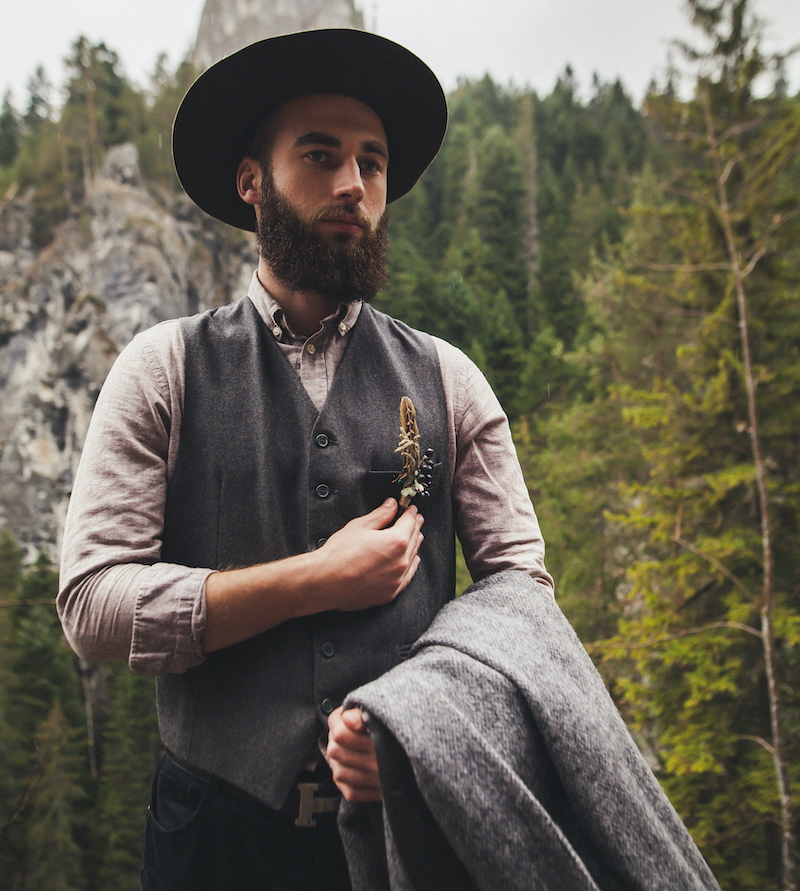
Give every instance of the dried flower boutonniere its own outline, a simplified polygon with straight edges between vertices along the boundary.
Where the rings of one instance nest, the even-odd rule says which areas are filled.
[[[403,396],[400,403],[400,435],[398,448],[394,450],[403,456],[403,470],[395,480],[401,484],[400,507],[407,507],[416,495],[427,496],[432,477],[430,472],[433,462],[433,450],[428,448],[422,456],[419,440],[419,436],[414,405],[410,398]]]

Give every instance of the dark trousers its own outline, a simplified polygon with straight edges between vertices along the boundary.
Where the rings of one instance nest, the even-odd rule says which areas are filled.
[[[315,814],[315,827],[296,827],[297,795],[280,811],[275,811],[255,799],[219,780],[190,773],[164,754],[154,777],[147,817],[143,854],[142,885],[144,891],[351,891],[346,861],[337,827],[335,813]]]

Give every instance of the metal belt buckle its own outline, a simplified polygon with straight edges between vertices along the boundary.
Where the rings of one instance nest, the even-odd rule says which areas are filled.
[[[297,784],[300,795],[298,815],[294,824],[299,827],[313,827],[317,825],[312,814],[325,813],[333,813],[337,811],[340,801],[340,797],[322,797],[316,798],[315,794],[319,788],[319,784],[301,782]]]

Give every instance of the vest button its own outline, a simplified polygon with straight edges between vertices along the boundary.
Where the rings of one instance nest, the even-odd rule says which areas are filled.
[[[327,539],[328,538],[321,538],[317,540],[316,544],[318,548],[320,548],[326,543]]]
[[[331,658],[335,652],[335,648],[334,644],[330,642],[325,642],[321,647],[321,651],[322,655],[326,658]]]
[[[323,448],[327,447],[329,444],[329,439],[327,435],[323,433],[321,433],[316,436],[315,441],[318,447]]]
[[[315,491],[317,496],[322,499],[327,498],[330,493],[330,487],[326,484],[321,484],[316,487]]]
[[[335,710],[337,706],[335,702],[329,698],[325,698],[321,703],[321,709],[324,714],[329,715]]]

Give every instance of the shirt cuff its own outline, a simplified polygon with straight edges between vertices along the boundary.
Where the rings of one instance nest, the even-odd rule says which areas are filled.
[[[213,569],[190,569],[172,564],[157,564],[149,568],[148,577],[141,586],[136,602],[129,662],[131,670],[136,673],[154,676],[163,673],[182,673],[204,661],[205,657],[202,648],[202,638],[206,623],[205,582]]]

